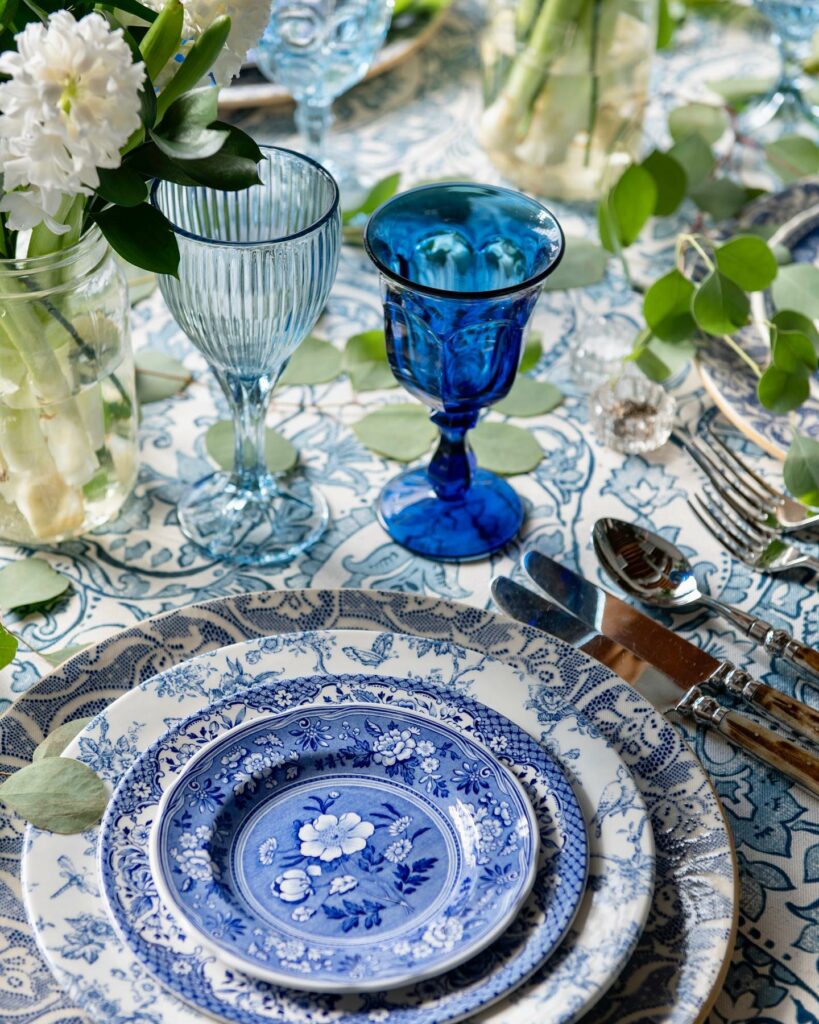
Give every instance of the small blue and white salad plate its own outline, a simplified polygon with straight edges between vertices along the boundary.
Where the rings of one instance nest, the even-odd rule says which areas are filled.
[[[229,965],[275,984],[317,992],[369,992],[412,984],[451,970],[478,953],[504,932],[528,897],[536,876],[539,825],[521,783],[485,749],[447,725],[406,709],[369,704],[315,705],[242,723],[198,752],[163,796],[151,836],[150,861],[159,896],[184,928]],[[575,801],[578,832],[569,838],[584,862],[586,855],[581,812]],[[570,920],[564,920],[554,937],[558,941]],[[303,947],[303,956],[293,956],[293,944]],[[171,734],[186,737],[184,724]]]

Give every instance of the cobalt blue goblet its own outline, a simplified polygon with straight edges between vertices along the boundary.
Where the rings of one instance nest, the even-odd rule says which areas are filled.
[[[340,243],[339,191],[332,176],[314,160],[286,149],[264,146],[259,170],[260,184],[232,192],[160,181],[155,182],[150,200],[169,220],[177,238],[180,256],[178,277],[159,275],[159,287],[175,320],[207,360],[230,405],[234,423],[234,457],[232,470],[209,475],[186,490],[178,506],[179,523],[185,535],[215,558],[240,565],[282,565],[317,541],[328,525],[329,511],[325,498],[299,473],[282,482],[268,471],[265,448],[265,418],[274,386],[292,355],[320,316],[336,274]]]
[[[555,217],[536,200],[508,189],[473,183],[445,183],[419,187],[392,198],[372,215],[365,230],[365,247],[381,276],[387,351],[392,370],[402,386],[432,409],[432,419],[441,431],[440,443],[428,467],[409,470],[388,483],[381,496],[378,515],[391,536],[408,549],[436,560],[478,559],[502,547],[516,535],[523,521],[523,504],[513,489],[496,474],[477,467],[465,436],[477,422],[481,409],[502,399],[510,390],[521,358],[526,330],[543,281],[558,265],[564,249],[563,233]]]

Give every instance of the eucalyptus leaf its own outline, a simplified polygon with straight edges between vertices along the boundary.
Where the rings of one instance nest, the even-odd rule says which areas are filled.
[[[53,730],[35,749],[32,755],[32,763],[50,757],[59,757],[75,737],[93,720],[93,716],[79,718],[67,722]]]
[[[723,99],[727,105],[735,111],[740,111],[751,101],[767,94],[775,80],[769,76],[745,76],[743,77],[733,77],[707,82],[706,85]]]
[[[279,381],[283,385],[316,385],[333,381],[342,371],[342,353],[328,341],[310,335],[298,347],[289,361]]]
[[[505,415],[519,417],[532,417],[548,413],[561,404],[564,397],[559,388],[546,381],[540,381],[530,377],[518,375],[508,395],[493,406],[494,410]]]
[[[392,388],[397,387],[397,382],[391,371],[387,358],[384,330],[371,330],[354,335],[348,339],[343,355],[343,368],[349,375],[353,388],[357,391],[367,391]]]
[[[510,424],[482,421],[469,433],[469,442],[480,466],[501,475],[515,475],[529,472],[538,466],[543,457],[543,451],[535,438],[528,430]]]
[[[556,270],[546,278],[543,288],[547,291],[554,291],[589,286],[600,282],[605,275],[610,255],[598,244],[585,238],[567,236],[564,255]]]
[[[361,216],[368,216],[397,192],[401,176],[400,172],[396,172],[381,179],[372,187],[360,205],[352,209],[344,210],[342,214],[342,223],[346,225],[355,218]]]
[[[229,471],[233,469],[235,453],[234,446],[234,430],[232,421],[217,421],[205,433],[205,447],[211,458],[222,468]],[[298,452],[291,442],[274,430],[267,428],[265,432],[265,449],[267,468],[272,473],[283,473],[293,468],[298,460]]]
[[[0,670],[10,664],[16,655],[18,646],[18,639],[0,623]]]
[[[712,171],[716,163],[716,158],[710,146],[700,135],[691,135],[672,146],[668,153],[683,167],[686,174],[689,193],[701,187]]]
[[[810,505],[819,507],[819,441],[797,433],[792,442],[784,464],[784,483],[791,494]]]
[[[691,301],[695,290],[693,284],[681,273],[676,268],[654,282],[644,296],[643,309],[646,321],[654,335],[663,340],[672,343],[686,340],[696,333],[696,325],[691,310]]]
[[[180,361],[160,351],[148,349],[142,349],[135,353],[136,385],[137,400],[141,405],[168,399],[186,388],[192,382],[192,376]]]
[[[806,376],[813,372],[817,369],[817,352],[813,342],[808,336],[798,331],[776,329],[772,349],[773,365],[786,373]]]
[[[688,184],[687,175],[682,165],[670,154],[655,150],[643,160],[641,165],[653,178],[657,192],[654,213],[658,216],[667,216],[675,212],[686,195]]]
[[[730,334],[747,323],[750,306],[746,293],[717,269],[710,272],[696,288],[691,307],[696,324],[704,331],[714,335]]]
[[[799,332],[806,335],[819,353],[819,333],[813,320],[801,314],[791,310],[783,310],[774,315],[772,322],[778,330]]]
[[[693,135],[700,136],[708,145],[718,141],[727,129],[729,122],[723,108],[703,103],[695,102],[672,110],[668,117],[668,127],[674,141],[678,142]]]
[[[352,426],[352,430],[361,443],[376,453],[401,462],[409,462],[423,455],[429,450],[437,435],[437,429],[430,419],[428,411],[421,405],[410,403],[402,403],[381,408],[368,414]]]
[[[804,136],[788,134],[766,145],[765,151],[769,164],[784,182],[790,182],[819,173],[819,146],[812,140]]]
[[[609,252],[616,252],[618,246],[627,247],[633,243],[654,211],[657,198],[657,188],[650,173],[638,165],[628,167],[609,193],[601,201],[598,207],[598,225],[601,243]]]
[[[70,658],[80,653],[85,650],[87,645],[81,645],[68,645],[67,647],[55,650],[38,650],[37,654],[46,661],[53,667],[57,667]]]
[[[656,382],[663,382],[680,371],[692,359],[695,352],[695,345],[689,341],[669,343],[652,335],[650,331],[646,331],[640,337],[633,353],[630,358],[648,378]]]
[[[720,271],[746,291],[754,291],[763,290],[770,286],[778,272],[778,265],[775,257],[769,246],[761,239],[753,235],[739,235],[715,249],[715,259]]]
[[[819,319],[819,268],[807,263],[796,263],[780,268],[771,288],[771,292],[774,303],[779,310],[792,310],[812,319]]]
[[[542,335],[538,332],[534,331],[530,331],[525,344],[518,370],[519,374],[525,373],[535,368],[542,355]]]
[[[808,397],[810,385],[807,377],[788,373],[774,366],[770,366],[764,372],[757,385],[757,394],[762,405],[774,413],[783,414],[798,408]]]
[[[22,609],[35,609],[49,604],[65,593],[69,586],[70,581],[52,568],[48,563],[39,558],[29,558],[10,563],[0,570],[0,612],[6,612]]]
[[[759,195],[758,191],[740,185],[728,178],[723,177],[706,182],[690,192],[691,197],[700,209],[709,214],[716,220],[724,220],[732,218],[752,199]]]
[[[104,783],[88,766],[76,760],[59,757],[46,757],[18,770],[0,785],[0,801],[37,827],[62,834],[70,834],[83,831],[98,822],[105,810],[108,796]]]

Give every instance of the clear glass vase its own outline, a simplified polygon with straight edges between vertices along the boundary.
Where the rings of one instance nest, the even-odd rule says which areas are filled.
[[[604,189],[604,175],[615,175],[640,153],[643,117],[647,101],[651,61],[656,45],[656,0],[490,0],[488,23],[482,36],[481,53],[484,89],[484,108],[478,129],[479,139],[493,162],[510,181],[533,193],[563,200],[596,200]]]
[[[126,280],[98,228],[92,227],[76,244],[58,252],[31,259],[0,259],[0,539],[27,545],[50,544],[79,535],[114,518],[135,484],[137,469],[137,409],[133,361],[128,330],[128,300]]]

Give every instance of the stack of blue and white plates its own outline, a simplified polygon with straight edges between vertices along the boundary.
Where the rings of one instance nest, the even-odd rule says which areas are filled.
[[[342,615],[330,628],[260,636],[184,659],[127,691],[97,716],[64,754],[84,760],[112,784],[112,798],[99,830],[71,837],[30,829],[21,869],[27,910],[41,950],[66,993],[93,1019],[140,1024],[199,1021],[205,1015],[239,1023],[442,1024],[476,1015],[499,1024],[575,1021],[599,1001],[596,1018],[696,1021],[711,997],[732,941],[734,865],[718,805],[702,771],[669,724],[607,671],[561,643],[473,609],[490,624],[503,623],[504,646],[493,652],[491,641],[350,628]],[[429,614],[445,618],[457,606],[429,600]],[[696,878],[699,908],[688,902],[687,878]],[[128,643],[114,657],[125,664]]]

